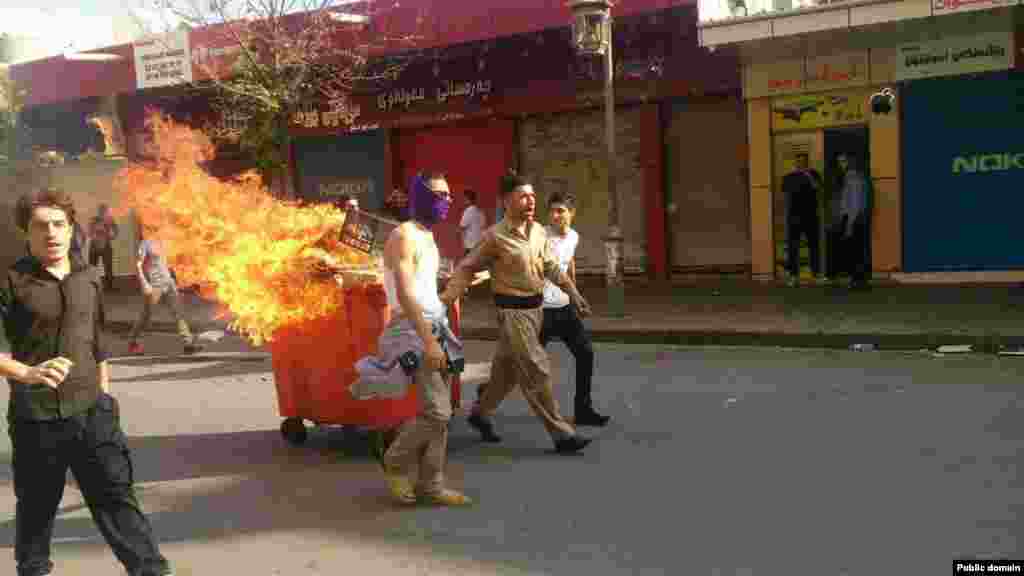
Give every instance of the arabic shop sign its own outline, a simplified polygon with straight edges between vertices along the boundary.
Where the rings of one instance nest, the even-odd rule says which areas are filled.
[[[379,111],[388,111],[400,106],[407,109],[414,104],[428,99],[428,95],[431,100],[439,104],[445,104],[450,98],[461,97],[470,100],[477,96],[482,100],[486,101],[492,89],[492,84],[490,80],[478,80],[474,81],[458,82],[448,81],[431,93],[424,87],[412,88],[402,88],[379,94],[377,98],[377,103]]]
[[[374,123],[365,124],[356,122],[361,116],[361,107],[356,104],[345,110],[336,110],[322,111],[311,105],[305,105],[303,109],[294,113],[292,117],[292,125],[299,126],[309,129],[330,128],[342,128],[350,132],[360,132],[378,129],[380,124]]]
[[[868,93],[862,89],[824,94],[778,97],[772,103],[772,128],[773,132],[825,128],[844,125],[865,123]]]
[[[934,15],[938,15],[947,14],[955,12],[962,12],[993,9],[1005,6],[1016,4],[1017,0],[933,0],[933,11]]]
[[[1013,66],[1013,41],[1012,34],[1008,32],[987,32],[968,37],[949,37],[932,41],[906,44],[899,47],[894,77],[897,81],[930,77],[958,75],[1009,69]]]

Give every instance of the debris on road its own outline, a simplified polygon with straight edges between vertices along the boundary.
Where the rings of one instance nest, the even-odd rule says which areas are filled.
[[[938,353],[944,354],[967,353],[972,352],[974,346],[967,344],[965,345],[947,345],[939,346],[937,350]]]

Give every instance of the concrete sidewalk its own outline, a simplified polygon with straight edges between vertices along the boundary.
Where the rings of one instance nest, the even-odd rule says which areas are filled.
[[[596,314],[586,321],[595,341],[705,345],[756,345],[823,348],[845,348],[858,343],[871,344],[880,349],[934,349],[941,345],[971,344],[977,352],[1024,346],[1024,288],[1013,286],[888,285],[880,283],[867,292],[850,292],[843,288],[820,285],[788,288],[781,285],[741,280],[705,280],[653,285],[641,279],[626,282],[627,318],[609,318],[602,278],[581,281],[582,287]],[[462,327],[465,339],[495,339],[494,312],[488,285],[476,287],[464,301]],[[107,295],[108,317],[114,331],[127,331],[140,306],[139,295],[122,292]],[[216,318],[218,306],[185,293],[185,308],[195,331],[226,328],[227,321]],[[160,309],[154,315],[154,330],[174,330],[169,313]]]

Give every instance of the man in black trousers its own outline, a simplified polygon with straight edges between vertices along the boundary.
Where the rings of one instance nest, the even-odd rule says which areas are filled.
[[[101,281],[94,269],[87,266],[80,255],[69,255],[75,213],[68,194],[53,188],[35,189],[18,200],[15,211],[16,224],[29,236],[29,254],[11,266],[0,284],[0,375],[10,382],[8,421],[13,450],[12,464],[16,499],[15,556],[18,576],[44,576],[52,573],[51,546],[55,518],[63,493],[69,466],[98,528],[130,576],[169,576],[168,561],[162,556],[134,493],[131,457],[119,420],[119,403],[110,393],[108,357],[103,330],[104,313]]]
[[[816,171],[809,168],[809,155],[803,152],[796,155],[796,167],[794,171],[784,176],[782,186],[785,199],[787,231],[787,267],[790,275],[788,282],[790,286],[798,286],[800,269],[800,241],[802,236],[807,238],[809,248],[810,266],[814,276],[819,277],[819,224],[817,195],[822,186],[821,176]]]

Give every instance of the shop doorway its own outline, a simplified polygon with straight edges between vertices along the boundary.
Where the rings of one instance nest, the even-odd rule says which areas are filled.
[[[825,224],[831,226],[832,222],[833,207],[839,202],[843,181],[843,176],[838,164],[838,157],[842,155],[857,159],[856,163],[865,177],[870,179],[870,166],[868,130],[867,126],[852,126],[825,130],[823,135],[825,167],[824,179],[826,188],[825,211],[827,218]],[[870,215],[871,198],[868,197],[868,219],[867,253],[870,257],[871,226]],[[824,255],[828,257],[835,254],[832,245],[835,239],[829,238],[829,245]],[[868,261],[868,270],[872,269]]]
[[[805,131],[776,134],[773,138],[773,210],[773,229],[775,264],[775,277],[784,278],[788,258],[786,202],[782,184],[784,177],[796,169],[796,159],[798,155],[807,154],[809,158],[809,167],[824,178],[824,161],[821,131]],[[798,251],[800,262],[800,276],[806,280],[812,277],[812,267],[810,263],[811,250],[806,236],[802,235]],[[817,199],[819,232],[817,236],[819,264],[823,264],[823,233],[822,235],[825,191],[819,190]]]

